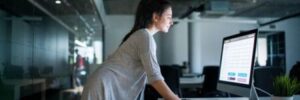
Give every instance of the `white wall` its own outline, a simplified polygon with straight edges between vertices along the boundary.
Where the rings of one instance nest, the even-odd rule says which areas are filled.
[[[160,39],[159,45],[160,43],[160,54],[158,58],[160,58],[160,64],[165,65],[171,65],[173,64],[182,65],[183,61],[188,61],[188,39],[187,34],[189,33],[187,32],[188,28],[187,23],[183,22],[184,23],[178,23],[174,25],[174,26],[170,28],[169,33],[163,34],[160,36],[159,41]]]
[[[177,30],[176,26],[177,27],[181,27],[183,25],[177,25],[173,27],[175,28],[170,29],[170,32],[166,34],[164,33],[159,33],[154,36],[155,39],[157,44],[157,54],[158,60],[160,64],[176,64],[178,61],[180,65],[182,62],[180,61],[187,61],[187,56],[185,56],[187,53],[187,41],[187,37],[183,37],[179,34],[185,33],[186,34],[184,30]],[[134,23],[134,16],[130,15],[109,15],[105,18],[107,23],[105,27],[104,49],[104,55],[105,59],[117,49],[123,38],[131,29]],[[179,40],[183,38],[182,42],[178,42],[182,44],[177,44],[171,43]],[[180,46],[185,45],[186,47],[182,48]],[[177,52],[183,52],[179,54],[175,54]],[[174,31],[179,31],[175,34]],[[171,52],[176,51],[175,53]],[[167,55],[165,54],[163,53],[167,53]]]
[[[220,22],[200,22],[199,25],[199,34],[201,34],[201,37],[198,38],[202,41],[198,44],[201,45],[201,54],[200,52],[202,59],[201,57],[202,62],[200,66],[209,65],[219,65],[220,61],[221,50],[222,46],[222,41],[223,37],[238,33],[239,32],[242,30],[250,30],[256,28],[257,24],[250,23],[252,24],[246,23],[238,23]]]
[[[198,35],[199,43],[195,43],[200,45],[199,51],[199,55],[202,59],[195,59],[202,63],[200,63],[196,72],[202,72],[202,66],[207,65],[219,65],[221,49],[222,38],[239,32],[242,30],[248,30],[256,28],[258,24],[250,23],[246,22],[240,19],[235,20],[229,19],[231,20],[212,20],[203,19],[199,20],[193,21],[197,26]],[[157,54],[160,65],[168,65],[175,64],[182,65],[183,62],[188,60],[188,22],[192,22],[191,21],[180,21],[179,23],[173,26],[167,34],[161,34],[155,35],[156,43],[157,41],[158,49]],[[129,15],[110,15],[105,17],[108,24],[106,26],[104,46],[105,52],[105,58],[114,52],[118,47],[121,42],[122,38],[129,32],[133,25],[134,21],[134,17]]]
[[[299,29],[300,23],[300,17],[295,17],[297,18],[293,18],[281,21],[273,24],[277,28],[273,29],[272,29],[268,26],[261,27],[260,30],[265,31],[284,31],[285,33],[286,53],[286,73],[289,73],[290,70],[295,63],[296,65],[296,61],[300,61],[300,44],[299,46],[300,40],[300,27]]]
[[[199,45],[197,49],[200,52],[196,52],[195,56],[200,56],[199,60],[198,58],[193,60],[199,62],[194,71],[191,72],[202,73],[202,67],[206,65],[219,65],[220,62],[221,46],[222,41],[223,37],[238,33],[242,30],[249,30],[253,29],[257,27],[257,24],[252,22],[248,22],[241,19],[230,19],[226,20],[210,19],[205,19],[203,18],[199,20],[187,20],[179,21],[179,24],[175,25],[174,30],[173,28],[170,34],[169,32],[170,38],[164,38],[161,43],[166,49],[163,49],[161,53],[162,55],[162,64],[182,64],[183,61],[187,61],[188,56],[187,37],[188,32],[187,28],[188,22],[192,22],[195,23],[196,27],[198,27],[196,30],[197,35],[193,35],[198,39],[198,43],[195,43],[195,45]]]
[[[198,67],[195,72],[202,72],[202,67],[206,65],[219,65],[220,60],[221,46],[222,41],[223,37],[238,33],[243,30],[248,30],[252,29],[257,28],[257,24],[253,23],[253,22],[241,19],[214,19],[209,19],[201,18],[203,19],[193,21],[187,20],[181,21],[170,29],[170,32],[166,34],[160,34],[155,36],[158,46],[158,53],[157,53],[160,64],[164,65],[168,65],[175,64],[182,65],[182,62],[188,60],[188,22],[196,23],[198,35],[194,35],[198,38],[199,49],[198,47],[199,52],[195,55],[201,57],[195,61],[199,60],[199,65],[195,66]],[[106,24],[105,43],[105,58],[110,54],[116,50],[122,39],[125,35],[131,28],[133,24],[134,20],[134,16],[124,15],[111,15],[107,17],[108,26]],[[298,27],[300,26],[300,18],[294,18],[282,22],[276,23],[276,29],[271,29],[267,26],[259,29],[264,30],[285,31],[286,35],[286,56],[287,72],[291,69],[292,65],[296,63],[300,59],[300,55],[295,53],[300,52],[300,46],[295,43],[300,43],[300,39],[298,39],[300,30]]]
[[[105,17],[107,24],[105,25],[105,29],[104,46],[104,59],[105,59],[117,49],[123,38],[130,30],[132,27],[134,23],[134,17],[129,15],[109,15]]]

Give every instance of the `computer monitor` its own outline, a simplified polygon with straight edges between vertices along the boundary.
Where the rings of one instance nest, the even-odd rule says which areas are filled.
[[[223,38],[222,51],[221,55],[220,68],[218,83],[217,85],[217,89],[224,92],[228,92],[236,95],[250,97],[250,92],[252,84],[253,68],[254,64],[256,41],[257,28],[253,30],[241,32],[237,34]]]

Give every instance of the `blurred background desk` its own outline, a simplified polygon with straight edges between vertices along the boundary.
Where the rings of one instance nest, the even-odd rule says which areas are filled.
[[[202,84],[204,81],[204,77],[202,76],[198,76],[200,77],[180,77],[180,87],[183,88],[202,88]]]
[[[179,82],[181,93],[182,94],[181,97],[185,98],[187,97],[189,98],[194,97],[192,98],[196,97],[199,97],[201,91],[203,87],[204,80],[204,76],[200,76],[198,77],[180,77],[179,80],[181,82]]]
[[[249,100],[249,98],[247,97],[223,97],[219,98],[183,98],[180,100]],[[271,100],[271,97],[259,97],[259,100]],[[293,100],[300,100],[300,95],[295,95]],[[160,98],[159,98],[158,100],[164,100]]]
[[[5,79],[4,81],[3,79],[3,84],[6,85],[13,86],[14,92],[14,100],[20,100],[21,98],[21,94],[20,96],[21,91],[21,87],[26,86],[34,85],[39,84],[41,85],[41,92],[42,92],[41,96],[41,100],[45,100],[45,98],[46,84],[45,79]]]
[[[181,100],[250,100],[246,97],[235,97],[229,98],[225,98],[221,97],[223,98],[181,98]],[[157,100],[165,100],[161,98],[160,98]]]

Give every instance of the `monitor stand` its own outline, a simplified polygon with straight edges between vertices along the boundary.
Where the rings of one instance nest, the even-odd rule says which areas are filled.
[[[256,91],[256,89],[254,85],[254,79],[251,84],[251,85],[250,93],[249,100],[259,100],[258,95]]]

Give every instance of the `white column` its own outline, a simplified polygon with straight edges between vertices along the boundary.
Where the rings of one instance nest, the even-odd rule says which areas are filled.
[[[200,45],[201,43],[199,30],[200,28],[199,22],[198,24],[196,20],[199,20],[200,19],[199,15],[201,14],[199,13],[195,13],[195,12],[191,14],[190,19],[190,20],[194,20],[196,21],[189,21],[188,26],[188,45],[189,53],[188,51],[189,59],[189,72],[194,73],[202,73],[202,67],[204,66],[200,66],[201,64],[201,49]]]

